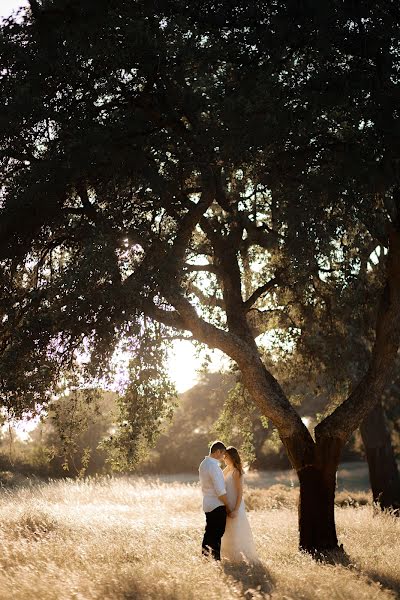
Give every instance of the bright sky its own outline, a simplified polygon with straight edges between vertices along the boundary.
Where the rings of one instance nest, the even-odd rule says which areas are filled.
[[[198,372],[202,365],[205,357],[203,353],[199,359],[195,354],[195,349],[193,343],[186,341],[176,341],[174,345],[174,351],[170,356],[168,361],[171,379],[175,382],[178,392],[183,392],[195,385],[199,379]],[[24,442],[30,439],[29,433],[37,426],[39,419],[35,417],[34,419],[11,422],[11,426],[13,427],[18,438]],[[213,371],[220,370],[228,367],[229,363],[228,358],[218,351],[208,352],[211,362],[207,364],[207,371]],[[4,434],[8,429],[8,423],[5,423],[1,429]]]
[[[2,17],[6,17],[10,16],[11,13],[22,6],[24,6],[28,5],[28,2],[23,0],[0,0],[0,18]]]

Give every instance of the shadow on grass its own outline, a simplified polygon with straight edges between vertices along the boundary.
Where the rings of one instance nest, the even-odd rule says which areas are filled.
[[[149,592],[148,586],[135,581],[131,581],[128,589],[122,592],[119,590],[115,591],[111,589],[105,592],[104,598],[111,598],[116,597],[121,598],[124,600],[137,600],[141,599],[152,600],[179,600],[181,597],[181,591],[177,589],[169,590],[159,586],[155,585],[153,589]]]
[[[318,562],[325,564],[334,565],[340,565],[346,567],[350,567],[354,564],[350,557],[344,549],[342,545],[336,549],[322,553],[319,552],[312,555],[314,559]]]
[[[256,594],[271,595],[274,585],[273,579],[267,568],[261,563],[234,563],[224,562],[222,565],[224,573],[230,578],[240,585],[243,596],[246,600],[250,600]]]
[[[389,575],[380,574],[379,572],[371,570],[364,569],[356,565],[342,547],[341,548],[323,555],[320,555],[313,557],[318,561],[325,564],[334,565],[340,565],[346,568],[353,570],[359,574],[367,577],[372,581],[381,585],[382,587],[395,592],[400,599],[400,577],[393,577]]]
[[[372,571],[362,570],[362,573],[368,577],[373,581],[379,584],[384,588],[388,589],[388,590],[396,592],[396,596],[400,598],[400,577],[392,577],[388,575],[379,574],[378,572]]]

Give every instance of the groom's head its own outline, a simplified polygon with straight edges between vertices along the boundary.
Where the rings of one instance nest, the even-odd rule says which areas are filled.
[[[224,457],[226,448],[224,444],[220,441],[215,441],[210,445],[209,456],[210,456],[218,460],[222,460]]]

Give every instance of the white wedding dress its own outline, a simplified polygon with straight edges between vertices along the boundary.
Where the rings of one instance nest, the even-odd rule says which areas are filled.
[[[244,561],[251,562],[259,562],[251,529],[246,512],[243,497],[236,517],[232,518],[228,516],[226,520],[226,527],[221,543],[221,558],[233,562],[240,562]],[[228,504],[230,510],[233,510],[236,504],[237,494],[233,477],[233,471],[229,471],[226,475],[224,474]]]

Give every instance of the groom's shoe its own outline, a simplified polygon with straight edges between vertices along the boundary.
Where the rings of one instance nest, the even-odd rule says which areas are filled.
[[[219,561],[221,560],[220,554],[217,550],[212,548],[209,546],[203,546],[202,549],[202,556],[206,559],[208,560]]]

